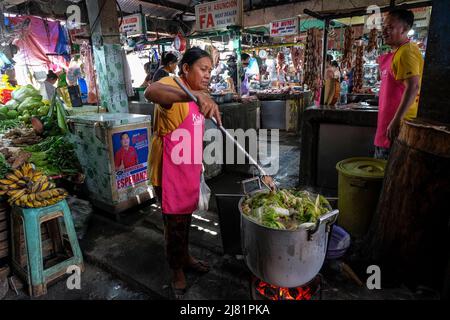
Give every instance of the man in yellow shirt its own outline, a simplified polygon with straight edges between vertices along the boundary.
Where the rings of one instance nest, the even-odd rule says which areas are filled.
[[[379,107],[377,129],[374,142],[375,146],[375,158],[387,159],[390,151],[391,144],[398,134],[402,120],[405,119],[409,120],[416,117],[419,98],[420,87],[424,62],[421,54],[416,44],[410,42],[407,35],[413,24],[414,20],[414,16],[412,12],[404,9],[396,9],[388,14],[383,23],[383,36],[385,43],[392,47],[392,52],[379,57],[379,61],[381,80],[381,84],[379,96]]]

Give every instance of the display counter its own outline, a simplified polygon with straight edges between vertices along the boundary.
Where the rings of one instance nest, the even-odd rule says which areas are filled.
[[[154,109],[154,103],[149,102],[137,101],[129,101],[129,113],[135,114],[150,115],[153,117]]]
[[[337,185],[338,175],[335,167],[337,162],[350,157],[372,157],[374,153],[373,142],[377,124],[378,107],[364,107],[359,104],[349,104],[337,107],[322,106],[306,108],[303,114],[301,133],[300,176],[300,186],[307,187],[330,196],[335,196],[337,192]]]
[[[310,91],[305,92],[290,94],[266,93],[258,93],[257,96],[261,103],[261,129],[278,129],[298,133],[300,129],[299,123],[301,122],[302,113],[306,107],[312,104],[311,99],[312,95]]]
[[[71,117],[72,116],[85,115],[98,113],[105,112],[104,108],[101,107],[96,105],[84,105],[80,107],[76,107],[66,108],[66,109]]]

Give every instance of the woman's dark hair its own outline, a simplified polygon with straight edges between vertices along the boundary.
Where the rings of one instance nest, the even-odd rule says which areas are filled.
[[[51,70],[49,70],[47,75],[47,79],[50,80],[57,80],[58,78],[57,74],[56,74]]]
[[[198,47],[192,47],[185,52],[179,64],[179,74],[182,75],[183,73],[183,65],[186,64],[190,67],[198,60],[205,57],[212,59],[209,53],[205,51]]]
[[[163,54],[163,56],[161,62],[162,66],[166,66],[170,64],[171,63],[176,63],[178,61],[178,57],[174,54],[170,52]]]
[[[414,15],[412,11],[404,9],[395,9],[391,11],[390,10],[389,15],[398,19],[406,24],[408,24],[407,25],[409,29],[412,28],[414,21]]]
[[[326,58],[326,62],[327,62],[331,63],[333,60],[333,56],[331,54],[327,54]]]
[[[337,61],[335,60],[334,59],[331,63],[332,66],[339,68],[339,65]]]
[[[241,60],[246,60],[250,58],[250,55],[246,53],[242,53],[241,56]]]

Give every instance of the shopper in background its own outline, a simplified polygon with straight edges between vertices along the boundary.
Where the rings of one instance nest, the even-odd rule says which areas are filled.
[[[401,126],[404,119],[408,120],[416,117],[418,104],[421,81],[423,70],[424,61],[417,45],[409,40],[407,35],[413,24],[414,20],[414,15],[411,11],[403,9],[397,9],[390,12],[384,20],[383,25],[383,36],[385,43],[392,48],[391,52],[379,57],[379,63],[381,79],[381,83],[379,95],[379,106],[377,127],[374,144],[375,144],[375,158],[387,159],[389,155],[391,144],[398,135]]]
[[[58,78],[57,74],[56,74],[51,70],[49,70],[45,81],[42,82],[40,88],[40,93],[42,96],[44,101],[45,100],[51,100],[56,91],[55,84],[57,82]]]
[[[324,104],[328,106],[334,105],[333,102],[334,102],[336,86],[335,71],[332,64],[333,58],[330,54],[327,54],[326,61],[325,77],[324,82]]]
[[[335,87],[334,94],[331,104],[332,105],[336,105],[340,100],[340,90],[341,72],[338,63],[336,60],[333,60],[331,64],[333,69],[334,75],[334,83]]]
[[[177,69],[178,57],[173,53],[169,52],[165,54],[164,54],[162,59],[160,68],[156,71],[153,77],[152,82],[156,82],[163,78],[168,76],[171,74],[175,73],[176,67]]]
[[[343,79],[340,85],[340,104],[342,105],[347,104],[347,97],[349,85],[348,84],[348,76],[346,75],[344,75]]]

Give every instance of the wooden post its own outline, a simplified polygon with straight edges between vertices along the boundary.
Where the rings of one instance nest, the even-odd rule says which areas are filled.
[[[369,262],[380,266],[383,277],[407,284],[412,288],[422,285],[430,287],[440,292],[442,296],[449,295],[449,279],[448,274],[449,262],[450,170],[450,103],[448,97],[450,90],[450,84],[447,80],[450,61],[450,38],[447,15],[450,10],[450,1],[433,1],[433,7],[430,21],[429,38],[422,84],[418,118],[413,121],[408,121],[403,124],[398,138],[394,141],[386,169],[383,188],[375,215],[363,248],[363,259],[368,258]]]
[[[403,281],[414,287],[418,285],[425,285],[440,290],[445,273],[448,251],[445,247],[449,242],[448,232],[450,181],[450,128],[440,127],[416,120],[407,122],[403,125],[398,139],[394,142],[386,169],[383,189],[369,235],[370,256],[374,262],[380,265],[383,276],[396,280]]]

